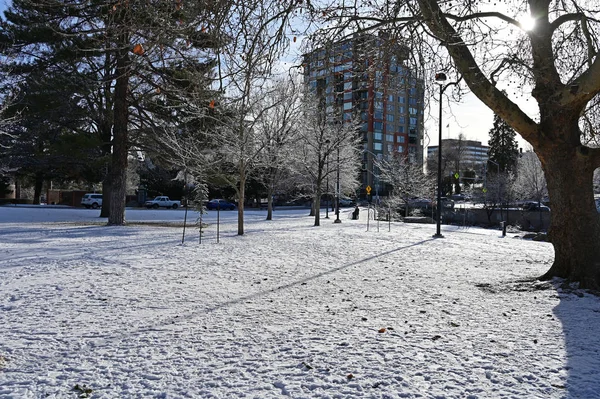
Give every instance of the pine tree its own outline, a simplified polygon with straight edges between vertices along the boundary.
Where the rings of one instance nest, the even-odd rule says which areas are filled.
[[[192,71],[198,66],[196,83],[206,83],[207,64],[197,61],[207,58],[204,50],[219,46],[217,20],[219,1],[210,4],[178,1],[173,2],[134,0],[123,2],[32,0],[14,0],[0,25],[0,52],[7,61],[3,67],[9,69],[12,81],[26,80],[31,71],[44,71],[50,68],[60,69],[63,75],[83,82],[72,96],[80,98],[82,104],[91,109],[88,130],[97,130],[102,137],[104,150],[110,152],[112,160],[109,169],[109,184],[111,195],[105,195],[109,208],[109,224],[124,224],[127,159],[130,148],[138,137],[147,137],[148,132],[165,129],[164,123],[156,129],[162,119],[144,108],[144,104],[159,104],[166,96],[168,91],[176,88],[174,69]],[[181,97],[180,103],[187,103],[184,99],[188,93],[169,94]],[[205,102],[208,109],[210,101],[208,97]],[[196,99],[202,94],[194,92]]]
[[[495,113],[493,126],[489,133],[490,139],[488,143],[489,147],[488,156],[489,154],[489,159],[499,165],[499,170],[502,174],[514,170],[518,156],[518,145],[516,141],[516,132],[503,120]]]

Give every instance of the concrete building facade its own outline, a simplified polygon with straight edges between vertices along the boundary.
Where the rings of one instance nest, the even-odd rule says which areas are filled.
[[[473,170],[479,173],[486,168],[485,167],[488,158],[488,153],[489,147],[484,145],[480,141],[457,139],[442,139],[442,154],[445,159],[454,158],[459,158],[461,167],[461,169],[466,170],[466,169]],[[427,146],[427,159],[437,162],[437,154],[439,146]]]

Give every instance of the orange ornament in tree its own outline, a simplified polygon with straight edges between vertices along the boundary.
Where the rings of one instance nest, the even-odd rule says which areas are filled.
[[[137,43],[133,48],[133,53],[137,55],[143,55],[145,51],[142,45],[142,44]]]

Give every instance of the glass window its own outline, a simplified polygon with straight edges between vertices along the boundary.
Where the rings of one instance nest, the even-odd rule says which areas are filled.
[[[352,108],[352,102],[345,102],[343,105],[343,109],[346,110],[351,110]]]
[[[417,123],[417,118],[415,118],[411,117],[410,120],[410,124],[412,125],[416,125]]]
[[[409,112],[412,116],[413,115],[417,114],[417,109],[413,107],[409,107]]]
[[[407,123],[405,122],[405,118],[404,116],[400,116],[398,119],[398,123],[401,124],[401,125]]]
[[[405,102],[405,97],[401,96],[398,97],[398,101],[400,104],[404,104]]]
[[[383,119],[383,113],[381,112],[375,112],[374,114],[374,118],[377,119],[381,119],[379,120]]]
[[[397,149],[398,152],[402,153],[403,151],[403,146],[398,146]]]
[[[382,131],[383,129],[383,123],[381,122],[374,122],[373,124],[374,130]]]
[[[393,146],[392,144],[388,144],[387,147],[387,151],[388,153],[393,151]]]
[[[405,141],[405,137],[403,136],[397,136],[397,142],[400,143],[404,143]]]
[[[385,138],[387,142],[392,142],[394,141],[394,137],[393,134],[387,134],[386,133]]]
[[[376,151],[381,151],[383,147],[382,144],[383,143],[374,143],[373,145],[373,149]]]
[[[374,104],[374,109],[379,110],[383,110],[383,102],[379,101],[375,101]]]
[[[400,133],[404,133],[404,126],[399,126],[398,128],[398,132]]]
[[[394,120],[394,115],[392,114],[387,114],[386,116],[386,120],[389,122],[393,122]]]
[[[353,92],[345,92],[343,96],[344,100],[351,100],[353,96],[352,93]]]
[[[395,111],[395,107],[393,103],[387,103],[386,108],[387,106],[387,111],[391,113],[393,113]]]
[[[394,95],[388,95],[388,101],[390,102],[394,102]]]
[[[374,132],[373,136],[374,140],[376,140],[381,141],[382,139],[382,133],[380,132]]]

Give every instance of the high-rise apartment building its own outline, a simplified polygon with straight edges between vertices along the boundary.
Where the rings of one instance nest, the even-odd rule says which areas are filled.
[[[367,186],[371,186],[372,193],[384,194],[385,189],[378,179],[379,172],[374,165],[374,157],[381,159],[397,154],[402,154],[412,162],[423,164],[423,119],[424,99],[423,80],[407,67],[405,61],[409,54],[409,48],[383,33],[378,35],[360,34],[318,49],[304,56],[304,75],[305,83],[318,98],[328,118],[338,123],[358,117],[361,121],[361,132],[363,142],[361,188],[361,196],[365,195]]]

